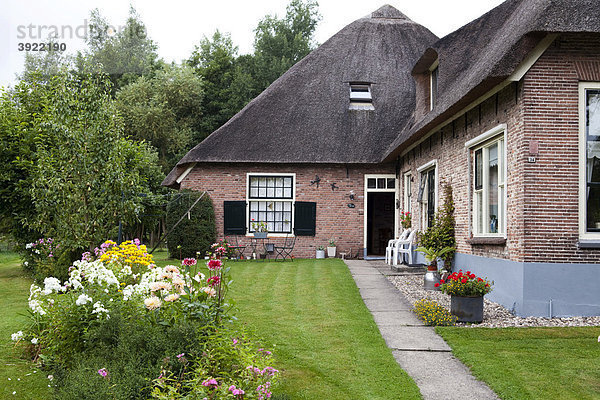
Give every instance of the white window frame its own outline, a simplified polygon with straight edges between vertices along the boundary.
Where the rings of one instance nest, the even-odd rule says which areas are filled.
[[[435,107],[439,93],[437,89],[438,89],[439,79],[439,60],[436,60],[432,65],[429,70],[429,83],[430,105],[430,112]],[[436,75],[435,90],[434,89],[434,73],[437,69]],[[435,93],[435,98],[434,96]]]
[[[412,184],[412,174],[410,171],[403,174],[403,211],[412,213],[412,195],[413,191]]]
[[[269,232],[269,237],[284,237],[294,235],[294,219],[296,195],[296,173],[274,173],[252,172],[246,173],[246,221],[250,222],[250,201],[289,201],[291,204],[291,233],[283,233]],[[255,176],[266,176],[291,177],[293,182],[292,187],[292,195],[291,199],[273,198],[259,198],[261,199],[250,198],[250,178]],[[246,236],[253,236],[253,232],[251,232],[251,226],[248,226],[248,232]]]
[[[368,247],[367,246],[367,210],[368,192],[393,192],[395,201],[398,197],[398,180],[395,174],[364,174],[364,199],[363,238],[364,248]],[[367,188],[368,178],[386,178],[386,189],[371,188]],[[395,204],[394,206],[394,237],[398,237],[399,233],[398,232],[399,222],[398,224],[399,216],[399,211]],[[394,179],[395,186],[394,189],[387,189],[387,179]]]
[[[587,232],[587,175],[587,171],[586,160],[587,156],[586,119],[586,89],[600,90],[600,82],[579,82],[579,238],[587,240],[600,240],[600,232]]]
[[[435,159],[417,168],[417,171],[419,175],[419,192],[423,176],[429,172],[429,171],[433,170],[435,171],[434,202],[434,215],[438,208],[438,199],[439,177],[438,161]],[[428,227],[428,216],[427,212],[428,206],[428,200],[424,201],[422,199],[419,203],[420,215],[420,227],[421,231],[425,231]],[[425,190],[428,185],[425,181]],[[424,192],[424,198],[426,195]]]
[[[464,146],[472,152],[471,165],[472,177],[470,190],[472,194],[472,222],[471,226],[473,237],[497,237],[506,238],[507,236],[507,169],[507,143],[506,138],[507,124],[501,124],[466,142]],[[488,190],[489,176],[485,167],[489,162],[489,154],[485,149],[502,141],[502,151],[498,150],[498,168],[502,173],[502,181],[498,180],[498,214],[503,213],[497,217],[498,225],[498,233],[489,233],[488,230],[489,211],[488,202],[489,197]],[[481,149],[482,151],[482,189],[476,190],[475,187],[476,165],[475,160],[475,153]],[[482,212],[482,219],[484,228],[484,232],[478,232],[478,228],[477,223],[481,214]],[[477,199],[478,193],[481,193],[482,199],[482,210],[479,210]]]

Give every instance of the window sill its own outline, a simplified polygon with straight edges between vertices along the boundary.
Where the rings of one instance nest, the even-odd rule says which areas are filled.
[[[578,248],[581,249],[600,249],[600,239],[592,240],[588,240],[580,239],[578,242]]]
[[[502,237],[473,237],[472,239],[468,240],[467,239],[467,243],[473,246],[474,245],[506,245],[506,238]]]

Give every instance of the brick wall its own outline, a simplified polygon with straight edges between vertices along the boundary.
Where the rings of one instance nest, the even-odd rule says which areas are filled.
[[[457,250],[461,253],[526,262],[558,262],[581,263],[600,262],[600,250],[578,250],[578,137],[578,83],[580,79],[600,81],[600,41],[597,35],[563,35],[545,52],[520,82],[513,83],[448,124],[402,157],[401,173],[411,172],[414,178],[412,210],[416,228],[420,228],[420,204],[416,202],[418,187],[418,167],[437,158],[440,181],[444,180],[453,186],[456,209],[456,222]],[[501,124],[507,124],[506,140],[507,168],[506,186],[507,194],[507,239],[505,244],[471,244],[473,207],[472,202],[472,152],[464,146],[465,142]],[[535,163],[528,163],[530,140],[539,141],[539,156]]]
[[[236,164],[198,164],[181,183],[181,189],[206,190],[212,198],[215,210],[218,237],[223,238],[223,201],[228,200],[246,200],[247,173],[296,173],[296,200],[317,202],[316,237],[298,236],[293,256],[305,258],[310,257],[314,258],[316,247],[322,245],[326,246],[330,238],[335,238],[337,246],[337,251],[355,255],[364,247],[363,235],[364,213],[364,174],[395,174],[395,167],[391,165],[372,166],[368,165],[353,166],[333,165],[280,164],[276,165]],[[320,178],[319,187],[311,183],[317,174]],[[282,238],[269,239],[269,242],[282,243]],[[355,192],[355,200],[351,201],[349,197],[351,191]],[[349,208],[347,203],[354,203],[356,208]],[[332,190],[331,183],[335,183],[338,189]],[[249,242],[249,238],[245,238],[244,243]]]
[[[536,163],[526,163],[527,154],[523,154],[524,169],[525,221],[524,243],[527,250],[524,257],[525,262],[563,262],[586,263],[600,262],[600,250],[578,249],[579,177],[579,126],[578,87],[579,81],[600,81],[600,72],[597,66],[600,59],[600,35],[573,35],[560,36],[530,70],[525,77],[523,86],[524,124],[524,147],[528,147],[530,140],[539,141],[539,156]]]

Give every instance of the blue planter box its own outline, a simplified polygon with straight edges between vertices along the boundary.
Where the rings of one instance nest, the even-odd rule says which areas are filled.
[[[479,297],[464,297],[451,295],[451,314],[457,316],[457,322],[479,323],[483,321],[483,308],[484,304],[483,300],[483,296]]]

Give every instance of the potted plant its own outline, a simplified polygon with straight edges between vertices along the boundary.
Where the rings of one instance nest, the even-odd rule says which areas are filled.
[[[325,251],[324,246],[320,245],[322,246],[318,246],[316,250],[316,259],[324,259],[325,257]]]
[[[450,275],[438,285],[443,292],[451,296],[451,314],[456,316],[458,322],[462,322],[479,323],[483,321],[483,297],[492,290],[493,283],[483,278],[477,276],[469,271],[465,273],[460,270]]]
[[[439,284],[441,280],[441,277],[438,271],[437,260],[447,253],[455,251],[454,247],[445,247],[441,249],[434,248],[430,247],[426,248],[421,246],[416,249],[418,251],[423,253],[426,259],[430,263],[427,267],[427,271],[424,278],[424,286],[425,290],[439,290]]]
[[[598,208],[593,214],[594,227],[597,229],[600,229],[600,208]]]
[[[408,212],[401,212],[400,215],[400,220],[402,228],[405,229],[411,228],[412,222],[412,220],[411,213],[407,211]]]
[[[263,221],[259,221],[257,222],[252,219],[251,225],[254,235],[254,237],[258,239],[258,238],[263,239],[267,238],[268,229],[266,223]]]
[[[330,257],[335,257],[336,255],[336,244],[334,239],[332,237],[329,241],[327,248],[327,256]]]

